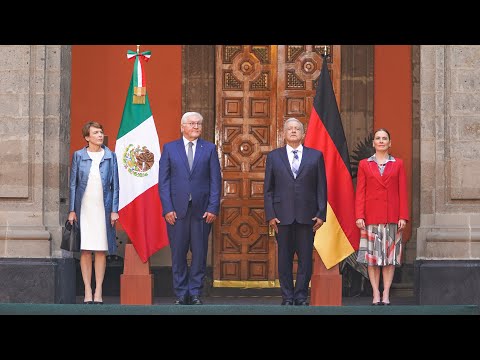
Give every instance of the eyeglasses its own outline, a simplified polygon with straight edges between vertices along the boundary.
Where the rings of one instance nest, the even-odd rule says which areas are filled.
[[[188,122],[186,123],[183,124],[190,126],[188,127],[202,127],[202,123],[200,122]]]

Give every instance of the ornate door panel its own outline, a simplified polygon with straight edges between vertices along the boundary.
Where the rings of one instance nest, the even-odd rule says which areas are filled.
[[[214,233],[214,286],[242,286],[240,282],[247,281],[265,282],[275,280],[276,256],[274,239],[268,236],[268,227],[265,220],[263,205],[263,184],[266,155],[277,146],[276,135],[276,107],[277,55],[275,46],[227,46],[217,46],[216,53],[216,141],[219,151],[222,173],[222,199],[219,219],[215,222]]]
[[[222,193],[219,219],[214,223],[213,244],[214,286],[267,287],[275,286],[277,277],[276,246],[274,238],[269,235],[264,213],[263,194],[263,185],[266,155],[272,150],[283,145],[283,122],[290,117],[296,117],[304,123],[308,121],[317,78],[320,72],[323,46],[308,46],[227,45],[216,47],[216,137],[222,173]],[[332,79],[340,79],[340,65],[332,74]],[[333,65],[339,50],[329,46],[333,51]]]
[[[280,130],[278,133],[278,145],[283,146],[283,125],[284,121],[291,117],[297,118],[306,126],[309,120],[318,79],[321,69],[323,61],[322,53],[326,50],[330,55],[327,59],[337,101],[340,109],[339,95],[340,85],[340,46],[324,45],[284,45],[278,47],[278,78],[277,125]]]

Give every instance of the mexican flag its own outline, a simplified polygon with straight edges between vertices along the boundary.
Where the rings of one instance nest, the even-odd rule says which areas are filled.
[[[116,141],[115,152],[117,156],[120,189],[119,200],[119,220],[141,260],[145,263],[150,256],[168,244],[168,240],[165,221],[162,216],[162,208],[159,196],[158,187],[159,162],[161,154],[159,141],[146,90],[144,65],[151,55],[150,51],[140,52],[128,51],[127,58],[134,60],[134,68]]]

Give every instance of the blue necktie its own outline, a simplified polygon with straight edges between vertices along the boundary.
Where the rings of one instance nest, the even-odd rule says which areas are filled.
[[[188,150],[187,154],[188,162],[190,170],[192,169],[193,159],[193,152],[192,145],[193,147],[193,142],[189,142],[188,145]]]
[[[190,171],[192,170],[193,160],[193,151],[192,146],[193,148],[193,142],[189,142],[188,145],[187,157],[190,170]],[[189,195],[189,201],[193,200],[192,199],[191,192]]]
[[[292,161],[292,171],[295,179],[297,176],[299,167],[299,163],[298,150],[292,150],[292,151],[294,155]]]

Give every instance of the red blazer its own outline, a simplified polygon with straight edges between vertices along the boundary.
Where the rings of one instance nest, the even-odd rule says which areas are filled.
[[[355,213],[357,219],[361,218],[365,220],[365,225],[375,224],[398,223],[399,219],[409,220],[409,215],[406,176],[404,165],[402,159],[396,158],[394,162],[390,161],[385,165],[383,176],[381,176],[376,162],[365,159],[361,160],[359,164],[357,178]]]

